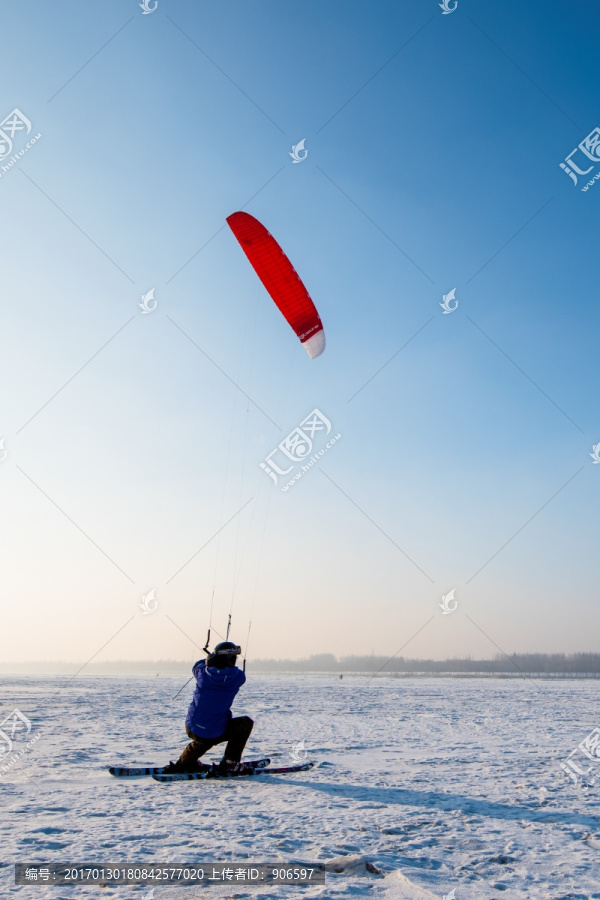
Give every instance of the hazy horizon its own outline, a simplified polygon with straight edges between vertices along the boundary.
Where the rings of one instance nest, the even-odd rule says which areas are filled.
[[[389,675],[427,672],[431,673],[464,674],[474,673],[527,675],[533,672],[546,673],[600,676],[600,653],[560,654],[513,654],[509,657],[500,654],[484,659],[474,659],[470,657],[456,657],[440,660],[405,657],[388,658],[374,655],[353,655],[336,657],[332,654],[323,654],[297,659],[256,659],[248,662],[248,674],[295,672],[310,672],[328,674],[336,673]],[[111,675],[186,675],[191,672],[192,662],[172,659],[150,660],[105,660],[86,664],[44,660],[0,663],[0,675],[5,676],[24,674],[57,675],[76,677]]]

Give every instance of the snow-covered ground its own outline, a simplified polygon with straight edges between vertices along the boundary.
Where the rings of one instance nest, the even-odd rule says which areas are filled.
[[[586,788],[572,783],[558,765],[600,721],[597,682],[427,678],[389,678],[252,675],[236,700],[234,714],[250,714],[257,723],[246,753],[250,757],[267,754],[286,764],[295,745],[303,739],[318,767],[304,773],[266,778],[160,784],[151,779],[115,780],[105,769],[110,764],[160,764],[176,757],[186,741],[183,723],[192,685],[172,700],[185,678],[1,678],[0,683],[0,721],[16,707],[33,723],[28,739],[39,739],[0,780],[1,898],[143,898],[150,887],[15,887],[14,861],[189,863],[196,861],[278,862],[326,862],[330,869],[325,887],[156,886],[153,900],[190,900],[197,897],[241,898],[354,897],[417,900],[454,894],[455,900],[488,900],[492,898],[600,898],[600,784]],[[13,753],[25,746],[17,733]],[[218,747],[207,758],[220,758]]]

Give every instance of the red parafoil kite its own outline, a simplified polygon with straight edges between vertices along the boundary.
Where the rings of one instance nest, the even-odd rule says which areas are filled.
[[[250,214],[240,211],[232,214],[226,220],[261,281],[275,303],[297,335],[311,358],[319,356],[325,350],[325,337],[322,323],[318,313],[307,291],[292,265],[276,241],[262,224]]]

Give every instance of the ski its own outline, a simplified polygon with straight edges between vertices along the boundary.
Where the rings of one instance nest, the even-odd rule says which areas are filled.
[[[166,767],[162,766],[158,767],[127,767],[113,766],[109,768],[110,774],[116,777],[133,777],[162,775]],[[268,766],[270,762],[270,758],[263,758],[255,760],[245,761],[245,764],[253,768],[264,768]],[[201,778],[206,777],[206,773],[214,768],[214,766],[201,763],[198,773],[181,773],[186,775],[190,774],[193,778],[197,776]]]
[[[164,770],[164,766],[156,767],[131,767],[111,766],[108,770],[111,775],[118,777],[130,777],[150,775],[160,774]]]
[[[152,775],[153,779],[162,783],[167,783],[177,781],[184,781],[201,780],[211,778],[232,778],[256,776],[268,774],[286,774],[310,770],[314,765],[313,761],[291,766],[277,767],[267,767],[261,766],[251,767],[244,771],[237,773],[220,772],[217,766],[208,768],[204,771],[185,773],[165,774],[157,773]]]

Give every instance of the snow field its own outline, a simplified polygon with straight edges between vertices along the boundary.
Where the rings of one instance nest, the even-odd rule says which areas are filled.
[[[277,886],[268,888],[232,884],[204,887],[155,886],[153,900],[224,898],[371,897],[386,900],[440,899],[455,889],[455,900],[600,898],[600,785],[587,788],[572,784],[558,765],[597,723],[596,683],[585,681],[533,681],[529,679],[388,678],[254,675],[250,674],[234,705],[234,714],[249,714],[256,724],[245,754],[249,757],[270,755],[274,763],[288,764],[305,750],[319,765],[308,773],[237,780],[159,784],[151,779],[114,779],[105,770],[110,764],[158,765],[176,757],[186,742],[183,722],[192,685],[172,700],[185,678],[4,678],[0,681],[1,719],[17,707],[31,720],[37,743],[0,780],[2,802],[0,896],[24,898],[144,898],[151,886],[85,887],[14,886],[13,862],[163,863],[222,862],[327,863],[326,887]],[[218,747],[206,759],[220,759]]]

